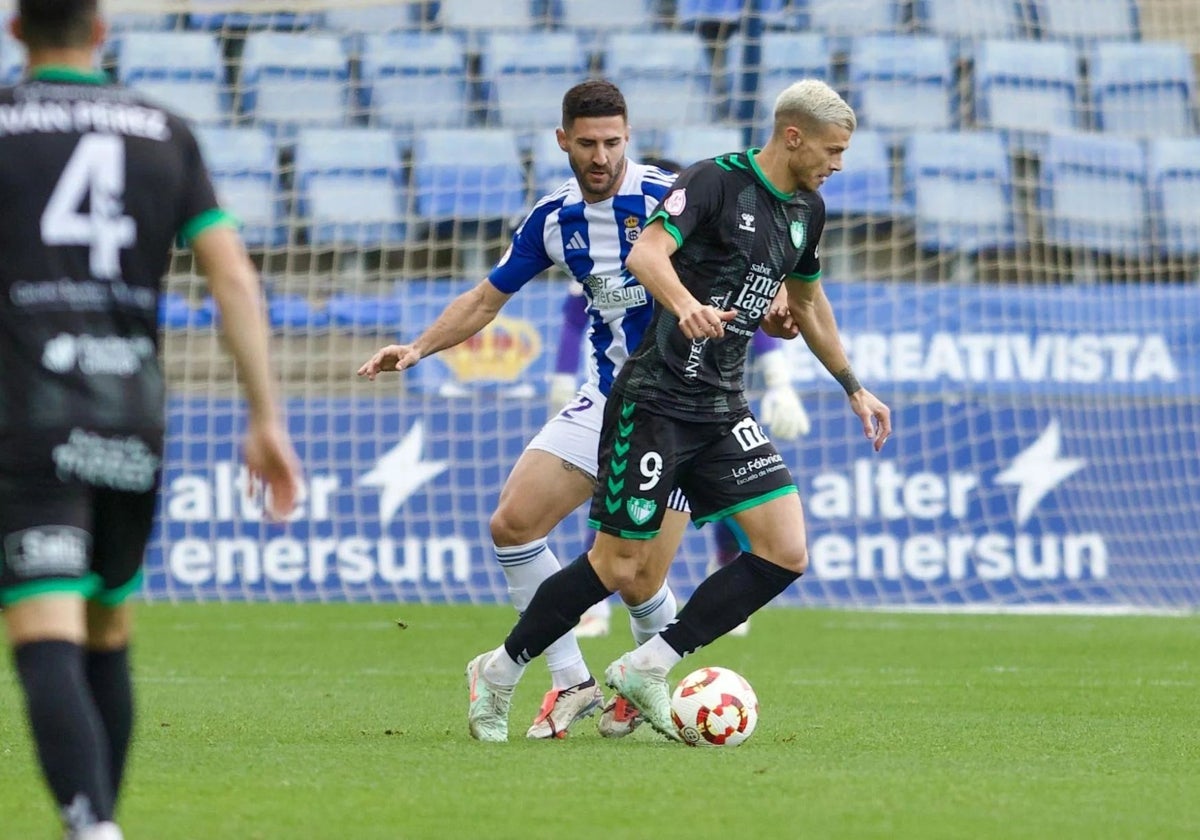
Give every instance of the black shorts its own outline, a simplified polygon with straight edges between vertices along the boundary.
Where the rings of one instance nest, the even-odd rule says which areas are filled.
[[[589,518],[591,528],[629,539],[651,539],[659,532],[670,494],[677,488],[687,496],[696,525],[719,520],[797,490],[787,466],[750,411],[715,421],[684,421],[613,395],[607,403],[599,450],[599,474]]]
[[[47,594],[73,593],[108,606],[119,605],[139,587],[145,550],[153,524],[161,466],[162,433],[124,434],[78,430],[0,436],[0,606]]]

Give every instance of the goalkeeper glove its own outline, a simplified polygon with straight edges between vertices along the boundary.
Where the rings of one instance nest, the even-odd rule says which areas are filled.
[[[790,381],[790,372],[785,350],[779,349],[762,354],[759,361],[767,388],[762,401],[760,411],[761,419],[767,425],[771,435],[782,440],[791,440],[810,433],[811,423],[806,411]]]

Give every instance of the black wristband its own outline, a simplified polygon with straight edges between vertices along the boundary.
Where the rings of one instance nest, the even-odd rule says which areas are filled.
[[[862,388],[851,368],[848,367],[834,374],[834,378],[843,388],[848,396],[851,396]]]

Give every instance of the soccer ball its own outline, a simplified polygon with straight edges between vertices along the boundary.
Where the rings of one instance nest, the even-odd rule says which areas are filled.
[[[740,745],[750,737],[756,727],[759,707],[757,696],[747,680],[732,670],[720,667],[705,667],[690,673],[680,681],[672,696],[672,718],[683,740],[689,745],[711,747]]]

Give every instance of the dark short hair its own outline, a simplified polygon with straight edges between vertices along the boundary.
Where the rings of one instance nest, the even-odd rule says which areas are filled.
[[[32,48],[86,47],[90,42],[93,23],[98,13],[98,0],[20,0],[18,11],[25,43]]]
[[[594,79],[575,85],[564,95],[562,105],[562,128],[567,129],[578,118],[619,116],[628,119],[626,103],[622,93],[616,85],[606,80]]]

